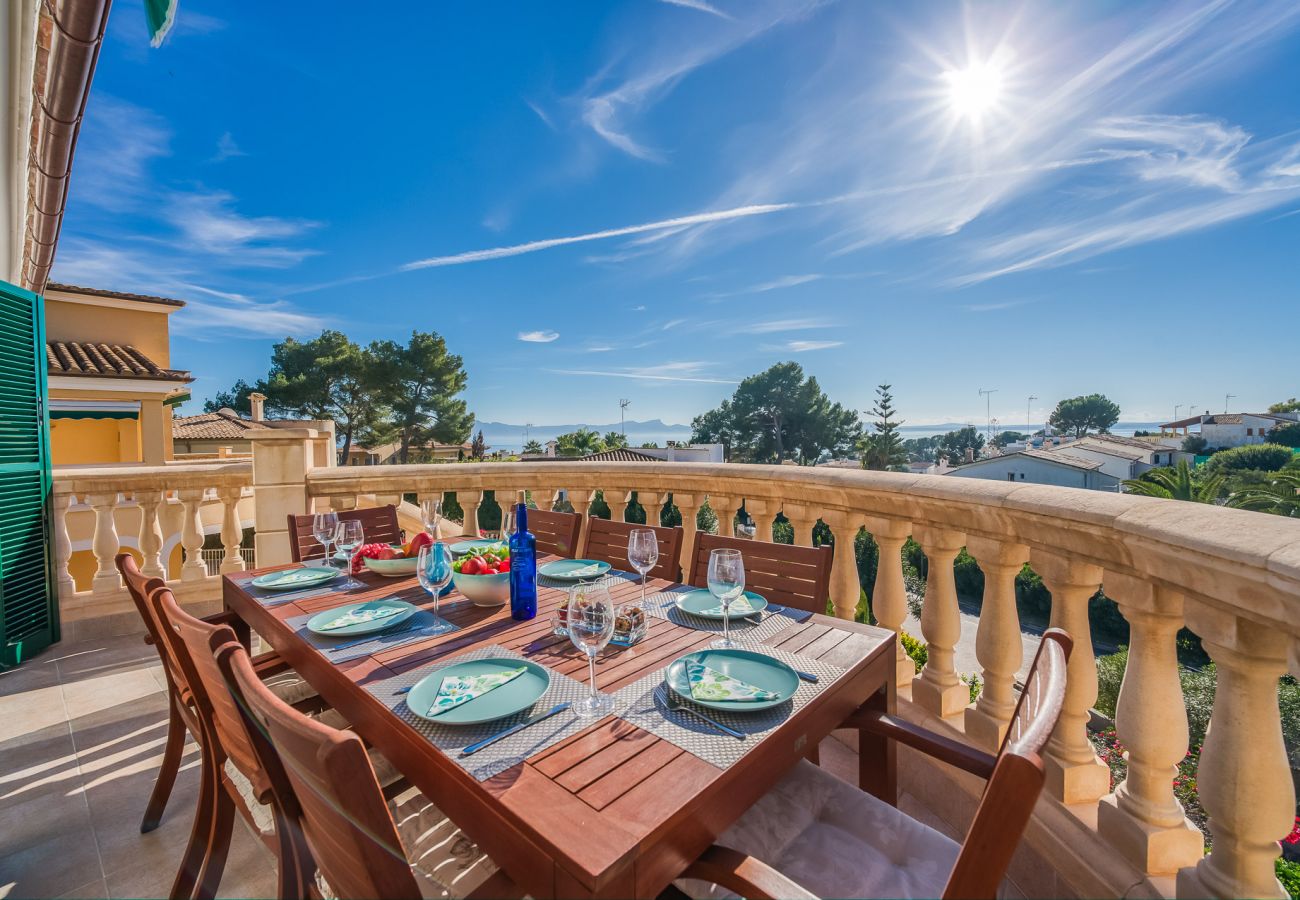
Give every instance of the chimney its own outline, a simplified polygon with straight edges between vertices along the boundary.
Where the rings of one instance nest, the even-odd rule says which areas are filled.
[[[974,448],[968,447],[965,450],[965,462],[970,463],[974,462],[975,458],[975,453]]]
[[[249,395],[249,400],[251,408],[251,420],[255,422],[262,422],[264,418],[264,403],[267,397],[260,393],[254,392]]]

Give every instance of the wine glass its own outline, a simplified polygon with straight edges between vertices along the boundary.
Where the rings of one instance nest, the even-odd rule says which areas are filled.
[[[423,589],[434,598],[434,615],[439,617],[439,605],[441,593],[452,580],[452,556],[447,546],[440,541],[419,548],[417,563],[417,574],[419,582]]]
[[[341,550],[345,552],[349,571],[351,571],[353,559],[353,553],[364,543],[364,530],[361,522],[356,520],[344,520],[339,522],[335,540]]]
[[[510,539],[512,522],[515,516],[514,506],[506,502],[501,502],[501,520],[499,534],[499,541],[504,544],[508,544]]]
[[[596,656],[611,640],[615,628],[616,612],[608,590],[603,584],[581,584],[571,589],[568,607],[567,626],[569,635],[574,645],[588,655],[590,676],[588,697],[573,706],[577,716],[590,718],[608,715],[613,709],[613,697],[598,694],[596,683]]]
[[[324,553],[323,564],[334,568],[335,564],[331,551],[331,547],[335,540],[339,521],[336,511],[316,513],[313,517],[313,536],[322,545]]]
[[[716,649],[728,649],[740,646],[729,638],[729,614],[730,604],[737,598],[743,595],[745,582],[745,573],[741,551],[734,549],[714,549],[710,554],[707,577],[708,589],[722,604],[723,612],[723,637],[712,642],[711,646]]]
[[[441,497],[426,497],[420,501],[421,518],[424,529],[437,541],[438,537],[438,527],[443,516],[443,502]]]
[[[659,553],[658,542],[655,532],[649,529],[634,529],[629,533],[628,546],[628,559],[630,564],[641,576],[641,605],[644,610],[646,595],[646,581],[648,572],[654,567],[658,560]]]

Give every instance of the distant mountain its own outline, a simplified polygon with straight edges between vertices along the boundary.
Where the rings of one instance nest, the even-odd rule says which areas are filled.
[[[530,431],[553,433],[566,433],[585,428],[599,432],[618,431],[624,428],[629,433],[681,431],[688,434],[691,429],[689,425],[670,424],[658,419],[644,421],[629,420],[622,424],[616,422],[605,424],[578,423],[574,424],[535,424],[530,427]],[[474,429],[498,432],[516,430],[522,432],[525,425],[488,421],[475,421]]]

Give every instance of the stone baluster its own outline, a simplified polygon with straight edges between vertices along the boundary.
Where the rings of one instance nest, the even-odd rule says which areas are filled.
[[[518,503],[524,501],[526,495],[525,491],[514,489],[500,489],[493,492],[494,496],[501,511],[501,530],[500,537],[504,540],[509,540],[509,534],[513,529],[514,525],[513,518],[510,519],[510,528],[506,527],[507,517],[513,517]]]
[[[203,488],[185,488],[177,491],[177,495],[182,504],[182,524],[181,541],[185,558],[181,571],[181,580],[186,582],[201,580],[207,577],[207,570],[202,558],[202,549],[204,538],[200,511],[205,492]]]
[[[880,625],[900,635],[907,615],[906,590],[902,567],[902,549],[911,531],[911,522],[868,517],[865,524],[879,548],[876,579],[873,587],[871,606],[874,617]],[[897,692],[904,697],[910,697],[912,680],[915,674],[915,666],[904,649],[900,638],[896,644]]]
[[[76,591],[75,583],[70,574],[69,565],[71,554],[71,543],[68,532],[67,523],[68,510],[75,499],[74,495],[63,493],[55,493],[52,499],[53,525],[54,529],[57,595],[61,598],[71,597]]]
[[[738,498],[729,496],[713,494],[708,495],[708,502],[716,515],[718,526],[718,532],[719,536],[735,537],[734,524],[735,516],[739,506]]]
[[[463,511],[463,529],[465,534],[477,538],[479,534],[479,510],[483,500],[483,491],[466,491],[462,490],[455,493]]]
[[[1088,601],[1100,586],[1102,573],[1099,567],[1054,554],[1032,550],[1031,564],[1051,594],[1050,626],[1064,629],[1073,639],[1073,648],[1067,670],[1067,686],[1061,716],[1046,749],[1045,763],[1048,791],[1064,804],[1094,803],[1110,791],[1110,770],[1098,757],[1087,735],[1089,710],[1096,700],[1098,683],[1088,615]]]
[[[771,542],[773,536],[772,531],[772,523],[774,514],[771,510],[771,503],[765,499],[747,498],[745,502],[746,511],[754,523],[755,529],[755,540]]]
[[[785,502],[782,508],[783,513],[792,526],[795,545],[809,547],[813,546],[813,530],[819,516],[816,510],[811,506],[806,504]]]
[[[239,548],[242,542],[242,529],[238,512],[238,505],[243,491],[238,487],[223,487],[218,490],[218,495],[223,505],[221,537],[225,553],[220,566],[220,573],[236,572],[245,570],[245,563]]]
[[[659,492],[638,490],[638,500],[646,512],[646,525],[657,528],[661,523],[661,515],[665,500],[667,495]]]
[[[1200,799],[1209,817],[1212,851],[1194,867],[1181,870],[1176,881],[1178,898],[1229,897],[1282,898],[1288,896],[1274,875],[1274,861],[1280,853],[1279,842],[1291,829],[1295,812],[1295,794],[1282,732],[1278,696],[1278,678],[1287,671],[1288,635],[1274,624],[1260,624],[1190,602],[1187,609],[1187,625],[1201,637],[1204,647],[1216,666],[1216,695],[1199,765],[1197,784]]]
[[[633,499],[635,492],[631,490],[620,490],[607,490],[604,494],[606,502],[610,509],[612,521],[631,522],[629,518],[629,506]]]
[[[163,542],[163,536],[159,520],[160,509],[165,501],[164,491],[158,490],[137,490],[134,495],[141,512],[138,540],[138,545],[142,558],[141,571],[146,577],[167,579],[167,572],[161,557]]]
[[[1098,807],[1098,831],[1143,873],[1167,876],[1195,863],[1203,857],[1204,838],[1185,814],[1173,791],[1173,780],[1188,748],[1188,723],[1179,677],[1175,637],[1183,621],[1183,597],[1177,593],[1131,576],[1106,573],[1104,591],[1116,603],[1131,627],[1128,656],[1115,716],[1119,740],[1127,750],[1128,776]]]
[[[92,580],[92,591],[97,594],[117,592],[122,586],[121,578],[115,566],[114,558],[119,549],[120,543],[116,528],[115,513],[118,494],[114,492],[91,493],[86,498],[94,513],[95,522],[92,548],[97,564],[97,570]]]
[[[1023,661],[1023,649],[1015,598],[1015,580],[1030,555],[1027,546],[970,536],[967,541],[967,550],[977,561],[984,575],[984,591],[977,632],[976,653],[983,672],[983,687],[975,706],[966,709],[964,722],[966,735],[989,752],[997,752],[1009,725],[1017,699],[1014,689],[1015,677]]]
[[[831,576],[831,601],[836,618],[853,620],[861,595],[861,587],[858,575],[855,552],[855,539],[863,521],[863,517],[841,510],[823,512],[822,519],[831,530],[834,541],[834,546]]]
[[[683,581],[689,581],[691,576],[692,557],[698,531],[698,513],[704,499],[699,495],[675,493],[672,494],[673,503],[678,509],[682,519],[683,537],[680,564]]]
[[[568,494],[570,503],[576,512],[582,516],[581,528],[579,533],[577,546],[574,550],[574,556],[579,555],[585,551],[586,536],[588,529],[588,520],[596,492],[589,490],[570,490]]]
[[[912,680],[912,700],[939,717],[959,716],[969,703],[969,688],[961,681],[955,668],[955,646],[960,638],[961,624],[955,586],[954,561],[966,538],[962,533],[928,526],[916,526],[913,534],[927,556],[928,572],[921,621],[923,636],[928,645],[927,662],[921,673]]]

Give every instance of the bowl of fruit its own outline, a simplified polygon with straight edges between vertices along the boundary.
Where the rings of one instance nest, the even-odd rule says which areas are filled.
[[[422,547],[433,543],[431,536],[422,531],[404,545],[394,545],[374,543],[364,545],[357,550],[353,557],[351,569],[353,574],[359,573],[363,567],[372,572],[387,577],[405,577],[415,574],[419,551]]]
[[[499,606],[508,602],[510,595],[510,561],[508,548],[502,544],[482,548],[453,562],[453,581],[458,591],[477,606]]]

